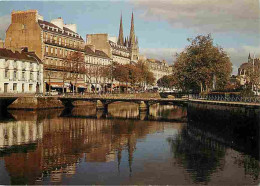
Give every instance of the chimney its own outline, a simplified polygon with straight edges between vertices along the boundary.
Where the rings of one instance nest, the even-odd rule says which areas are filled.
[[[22,47],[21,50],[21,52],[28,52],[28,47]]]

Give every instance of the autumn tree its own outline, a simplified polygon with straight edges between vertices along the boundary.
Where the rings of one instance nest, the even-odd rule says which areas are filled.
[[[208,92],[210,90],[214,88],[217,89],[223,89],[227,83],[230,77],[232,70],[232,65],[228,56],[226,52],[219,46],[213,46],[213,40],[210,34],[205,36],[201,35],[198,36],[193,39],[188,39],[190,45],[186,47],[184,51],[176,55],[177,59],[173,67],[173,73],[176,80],[176,86],[181,89],[185,91],[191,90],[203,92],[204,91]]]
[[[159,80],[158,78],[157,85],[164,88],[171,88],[173,85],[174,79],[173,81],[173,76],[171,75],[166,75],[161,78]]]
[[[142,85],[142,86],[149,85],[153,85],[155,81],[155,79],[154,74],[150,71],[148,65],[144,62],[146,61],[141,61],[140,59],[136,65],[136,66],[140,71],[141,76],[140,81]]]
[[[77,84],[78,78],[80,74],[85,74],[86,70],[86,68],[84,60],[84,54],[83,54],[80,52],[71,52],[67,57],[66,62],[67,60],[67,65],[70,71],[70,77],[72,81],[74,80],[73,90],[73,94],[75,92],[75,88]],[[76,91],[77,93],[77,90]]]

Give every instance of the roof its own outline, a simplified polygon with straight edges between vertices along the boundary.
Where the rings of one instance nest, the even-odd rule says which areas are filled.
[[[64,27],[62,28],[64,32],[62,32],[61,28],[60,28],[52,23],[47,21],[39,20],[38,19],[38,23],[43,30],[48,31],[55,33],[58,33],[65,36],[69,36],[69,37],[78,39],[84,41],[82,37],[77,33],[76,33],[73,31],[66,27]],[[51,29],[46,28],[48,27],[43,27],[42,24],[46,25],[50,27],[53,27],[59,30],[57,32],[56,30],[54,31]],[[71,35],[68,35],[68,32],[71,33],[79,35],[79,38]]]
[[[10,59],[17,60],[25,61],[36,62],[42,63],[42,62],[37,56],[34,52],[26,52],[22,51],[21,53],[17,51],[13,52],[11,50],[3,48],[0,48],[0,58]]]
[[[156,59],[149,59],[148,57],[147,61],[149,62],[158,63],[162,63],[162,62]]]
[[[85,49],[85,53],[88,54],[97,56],[106,58],[110,58],[109,57],[107,54],[100,50],[95,50],[95,53],[90,47],[86,46]]]
[[[126,46],[118,45],[119,44],[115,43],[114,42],[109,40],[109,43],[111,47],[116,49],[119,50],[126,52],[130,53],[128,52],[130,52]]]

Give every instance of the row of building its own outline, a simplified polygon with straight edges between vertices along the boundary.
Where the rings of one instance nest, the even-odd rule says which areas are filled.
[[[134,16],[132,12],[130,33],[128,37],[123,37],[123,30],[122,15],[120,21],[119,34],[118,38],[109,36],[108,34],[86,34],[86,42],[77,32],[77,26],[74,24],[65,24],[62,18],[60,17],[49,22],[43,19],[43,16],[39,15],[37,10],[28,10],[26,11],[13,11],[11,15],[11,23],[6,32],[6,36],[5,41],[0,42],[0,64],[2,77],[0,77],[0,92],[9,93],[30,93],[50,91],[54,89],[60,91],[70,91],[72,86],[80,92],[88,91],[93,85],[101,87],[105,85],[113,86],[113,81],[109,78],[103,77],[99,74],[101,66],[111,65],[115,62],[122,64],[136,63],[140,58],[138,40],[135,34],[134,23]],[[166,62],[152,59],[147,59],[146,61],[150,69],[155,75],[156,81],[163,76],[171,73],[171,69]],[[66,60],[72,53],[78,53],[84,56],[83,62],[84,70],[75,70],[75,68],[65,68],[66,64]],[[77,76],[77,81],[74,82],[73,77]]]

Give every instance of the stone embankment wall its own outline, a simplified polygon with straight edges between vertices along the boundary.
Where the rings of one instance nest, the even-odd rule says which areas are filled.
[[[260,159],[260,143],[259,139],[260,133],[260,109],[247,107],[236,107],[219,105],[215,105],[195,103],[190,102],[187,107],[188,121],[187,128],[199,130],[201,134],[199,135],[202,140],[206,138],[202,136],[206,136],[216,140],[224,144],[232,147],[238,150],[252,155]]]
[[[9,104],[8,109],[22,109],[35,110],[40,109],[57,108],[62,108],[64,107],[61,101],[54,97],[21,97],[16,100],[10,105]]]

